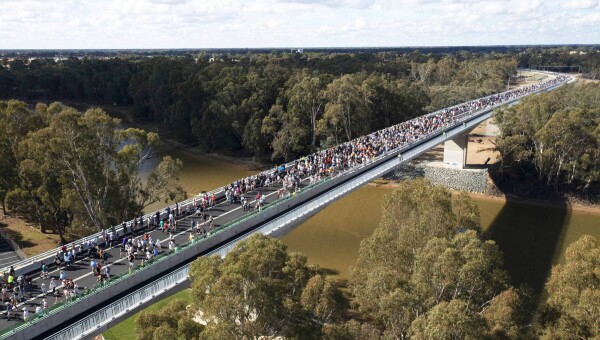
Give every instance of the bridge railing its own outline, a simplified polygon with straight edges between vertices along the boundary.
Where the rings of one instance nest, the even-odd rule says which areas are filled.
[[[412,148],[417,145],[459,126],[465,122],[484,113],[520,99],[530,94],[548,90],[563,85],[560,83],[550,87],[541,89],[537,91],[517,96],[505,102],[484,107],[474,111],[470,111],[457,115],[454,123],[439,128],[410,142],[404,144],[392,150],[382,153],[368,162],[363,164],[359,164],[333,176],[325,177],[314,183],[302,188],[293,194],[289,194],[267,205],[260,210],[255,210],[210,232],[202,237],[196,237],[192,240],[185,243],[171,251],[165,251],[153,259],[148,261],[145,265],[136,267],[130,272],[113,276],[109,282],[101,285],[96,285],[81,292],[79,296],[69,301],[56,304],[46,311],[45,315],[41,317],[34,315],[30,321],[18,323],[0,332],[0,339],[6,338],[27,327],[34,325],[48,315],[59,313],[73,304],[77,303],[96,293],[124,280],[141,271],[151,270],[153,266],[175,255],[180,251],[204,241],[208,238],[214,236],[238,225],[252,218],[266,210],[273,209],[283,204],[291,199],[296,195],[300,195],[324,184],[340,176],[351,176],[356,172],[369,165],[396,154],[400,154],[404,151]],[[229,241],[228,245],[235,244]]]
[[[113,229],[119,234],[123,234],[123,228],[119,225],[77,240],[66,245],[67,249],[71,249],[73,246],[82,250],[87,242],[97,240],[101,243],[105,242],[105,235]],[[41,261],[50,260],[59,252],[60,248],[56,248],[13,264],[16,271]],[[169,206],[172,210],[178,205],[184,208],[193,204],[194,200],[197,196],[194,196],[185,200]],[[166,213],[166,207],[142,216],[142,227],[147,219],[153,216],[158,212],[161,216]],[[465,117],[490,107],[485,107],[479,110],[467,111],[454,117],[457,122],[459,117]],[[543,91],[547,91],[558,86],[562,85],[562,82],[550,87],[539,89],[533,92],[522,95],[517,98],[520,98],[530,94]],[[450,110],[464,104],[464,103],[459,104],[430,113],[424,116],[433,116],[445,110]],[[467,103],[484,99],[488,99],[491,97],[505,94],[511,91],[511,90],[483,97],[467,102]],[[218,195],[224,193],[223,187],[222,187],[207,192],[209,196],[213,194]],[[294,161],[285,164],[285,168],[288,168],[294,164]],[[277,166],[263,172],[276,171]],[[5,273],[9,270],[8,266],[0,270]],[[135,220],[125,222],[129,225],[133,225]],[[496,105],[499,106],[506,104],[506,102]],[[512,99],[508,101],[514,101]]]
[[[151,300],[154,296],[180,284],[187,279],[189,271],[189,264],[178,269],[157,279],[149,284],[99,310],[93,314],[62,330],[48,338],[53,339],[77,338],[84,334],[88,335],[99,328],[113,318],[122,316],[134,306],[140,305]],[[433,136],[439,136],[445,130],[449,130],[458,127],[464,122],[483,113],[494,109],[494,107],[488,107],[474,112],[462,114],[452,126],[444,127],[390,152],[382,153],[371,161],[376,162],[397,152],[413,148],[415,144],[420,144]],[[310,210],[305,205],[291,209],[280,217],[284,220],[291,221],[302,217]],[[243,239],[242,235],[206,255],[223,254],[231,250],[239,240]],[[337,177],[326,177],[319,182],[303,189],[302,191],[308,191]],[[348,176],[367,165],[363,164],[350,169],[339,176]],[[330,200],[336,197],[341,193],[334,193],[337,188],[324,194],[326,200]],[[362,175],[354,179],[361,183],[353,184],[354,188],[369,178],[363,180]],[[250,217],[245,216],[231,223],[233,225],[240,223]],[[273,230],[272,221],[260,227]],[[289,197],[278,200],[278,204],[285,202]],[[312,200],[308,205],[315,205],[320,203]],[[275,202],[269,205],[266,209],[276,206]],[[253,212],[252,216],[259,212]],[[324,199],[320,196],[318,200]],[[517,101],[519,98],[512,99]]]
[[[11,266],[17,271],[37,262],[52,260],[60,251],[60,246],[51,250],[35,255],[9,266],[0,269],[0,275],[8,272]],[[105,230],[106,232],[102,231],[82,238],[65,245],[69,251],[73,247],[82,251],[84,250],[84,246],[89,242],[97,241],[100,243],[106,242],[105,236],[114,228],[115,232],[119,235],[124,233],[122,225],[118,225]],[[165,215],[168,207],[174,210],[178,203],[178,205],[184,208],[187,206],[192,206],[197,195],[180,202],[141,216],[142,224],[147,226],[147,220],[152,217],[158,212],[160,216]],[[222,187],[206,192],[210,197],[213,193],[217,196],[225,192],[224,191],[223,187]],[[292,166],[294,162],[290,162],[283,165],[286,169]],[[135,219],[125,222],[131,226],[135,223]],[[268,171],[274,171],[279,167],[275,167],[260,173]]]

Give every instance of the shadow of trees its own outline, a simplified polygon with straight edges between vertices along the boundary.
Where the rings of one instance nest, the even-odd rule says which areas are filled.
[[[34,246],[35,244],[29,241],[25,240],[23,236],[20,232],[8,229],[7,224],[0,221],[0,228],[3,232],[6,235],[14,240],[21,248],[30,247]]]
[[[525,286],[530,288],[533,296],[535,307],[538,312],[543,303],[544,287],[547,279],[563,245],[566,229],[570,219],[570,207],[565,197],[554,190],[550,204],[527,202],[523,200],[530,197],[505,193],[506,203],[491,224],[487,232],[487,236],[496,242],[504,254],[505,266],[511,277],[513,285],[517,287]],[[527,193],[536,189],[526,186],[520,189]]]

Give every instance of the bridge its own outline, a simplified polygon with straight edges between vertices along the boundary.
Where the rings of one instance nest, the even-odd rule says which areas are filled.
[[[262,204],[260,209],[246,209],[239,204],[230,202],[225,188],[220,188],[206,194],[215,197],[215,205],[204,212],[213,223],[204,222],[206,233],[195,234],[191,226],[204,223],[196,210],[199,203],[198,197],[189,199],[120,226],[116,226],[67,245],[68,250],[74,249],[77,255],[70,267],[51,265],[47,274],[56,278],[63,272],[68,280],[74,280],[78,287],[78,295],[69,298],[52,296],[51,280],[40,277],[41,264],[50,265],[61,250],[55,249],[14,264],[15,277],[26,274],[31,277],[31,288],[25,287],[25,292],[9,317],[6,311],[0,313],[0,338],[29,339],[39,337],[54,339],[77,339],[99,333],[156,298],[183,285],[188,277],[189,263],[199,256],[218,254],[224,256],[240,240],[255,232],[276,236],[282,235],[336,200],[443,142],[447,142],[448,152],[444,152],[445,161],[462,167],[461,157],[466,153],[465,134],[490,117],[493,111],[500,106],[514,104],[527,95],[551,90],[573,80],[567,76],[552,74],[551,80],[475,100],[438,111],[372,134],[378,138],[362,137],[337,148],[364,146],[365,139],[377,152],[370,150],[368,158],[342,163],[325,170],[299,172],[295,190],[282,196],[282,181],[263,181],[261,186],[243,194],[252,207],[257,204],[256,194],[260,192]],[[121,254],[121,240],[126,237],[139,239],[144,234],[153,239],[161,241],[161,253],[147,261],[143,253],[129,265],[129,259]],[[103,249],[110,270],[110,280],[94,274],[90,266],[95,245]],[[177,229],[170,235],[157,228],[151,228],[152,218],[169,219],[169,213],[176,215]],[[300,162],[296,161],[262,173],[265,177],[297,171],[299,163],[307,162],[304,157]],[[63,292],[63,284],[56,281],[56,290]],[[23,309],[28,310],[29,318],[23,322]],[[328,154],[324,150],[314,158]],[[10,268],[3,268],[6,278]],[[380,141],[381,135],[391,138]],[[335,163],[336,157],[334,153],[331,161]]]

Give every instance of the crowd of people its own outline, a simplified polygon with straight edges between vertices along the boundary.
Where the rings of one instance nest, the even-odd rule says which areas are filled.
[[[496,106],[521,96],[544,89],[568,80],[567,76],[557,75],[552,79],[538,84],[530,85],[471,101],[416,118],[369,134],[330,148],[318,151],[286,165],[235,181],[223,188],[225,195],[224,203],[241,205],[245,211],[253,209],[260,210],[266,203],[265,197],[256,189],[278,185],[277,197],[280,198],[297,192],[306,180],[310,185],[327,177],[334,176],[356,166],[367,164],[380,155],[394,151],[434,132],[453,126],[465,116],[481,110]],[[192,215],[198,218],[191,220],[190,233],[190,240],[195,239],[193,234],[204,236],[215,228],[213,216],[207,212],[213,209],[218,202],[215,193],[203,193],[193,198],[192,203],[184,206],[178,203],[173,207],[167,207],[165,217],[161,219],[161,212],[135,219],[129,223],[123,222],[123,232],[120,237],[114,227],[88,239],[82,244],[60,247],[53,261],[57,268],[69,268],[77,258],[86,252],[90,260],[90,267],[99,284],[103,284],[111,278],[108,253],[104,249],[113,246],[119,241],[120,257],[126,256],[129,264],[129,273],[135,268],[135,260],[141,261],[142,266],[163,252],[161,240],[152,238],[148,232],[139,233],[143,228],[158,229],[168,235],[167,244],[169,250],[173,250],[176,246],[174,235],[178,230],[178,220],[182,217]],[[42,262],[40,272],[42,282],[39,287],[43,295],[42,303],[36,307],[36,314],[42,315],[47,309],[46,295],[55,296],[55,304],[62,295],[65,301],[79,296],[79,288],[76,282],[67,278],[65,271],[61,271],[57,279],[48,275],[47,263]],[[24,274],[16,277],[12,266],[8,273],[4,275],[2,286],[2,300],[6,307],[6,314],[9,321],[18,304],[23,301],[25,293],[33,294],[32,278]],[[25,321],[29,317],[29,312],[25,306],[22,316]],[[257,193],[252,203],[247,196],[253,192]],[[49,279],[48,286],[44,281]]]
[[[391,152],[397,149],[439,130],[452,126],[464,117],[473,113],[502,104],[524,95],[554,86],[559,83],[567,81],[570,77],[556,74],[553,79],[467,102],[426,115],[380,130],[333,147],[316,152],[295,161],[289,167],[281,166],[272,170],[238,180],[225,187],[226,201],[230,203],[240,202],[246,211],[249,207],[243,195],[258,188],[269,186],[275,183],[281,184],[282,188],[277,191],[278,198],[295,193],[300,187],[304,179],[308,180],[311,185],[328,176],[334,176],[358,165],[363,165],[368,163],[385,152]],[[257,196],[254,209],[260,209],[264,204],[264,198]]]
[[[544,89],[569,80],[569,76],[555,75],[552,79],[539,83],[521,87],[501,93],[470,101],[404,122],[369,134],[330,148],[324,149],[301,158],[287,166],[283,166],[235,181],[223,188],[226,202],[230,204],[240,204],[245,211],[253,209],[260,210],[266,203],[265,197],[258,193],[252,203],[245,195],[257,191],[258,188],[268,187],[276,184],[282,186],[277,191],[277,198],[296,194],[304,181],[313,184],[327,177],[334,176],[358,165],[363,165],[386,152],[391,152],[434,132],[453,125],[463,117],[484,109],[496,106],[524,95]],[[194,214],[200,217],[199,222],[193,221],[190,229],[198,235],[205,235],[214,229],[213,217],[205,213],[217,204],[217,197],[214,193],[202,193],[193,198],[193,202],[184,207],[178,203],[174,208],[166,207],[167,219],[161,219],[159,210],[153,215],[136,218],[129,223],[123,222],[124,233],[135,231],[145,227],[152,228],[160,228],[165,234],[177,231],[178,217]],[[105,237],[113,242],[114,230]]]

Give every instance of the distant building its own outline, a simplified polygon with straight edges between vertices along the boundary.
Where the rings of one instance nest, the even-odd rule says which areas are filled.
[[[303,53],[303,49],[301,48],[297,48],[299,49],[291,49],[291,53]]]

